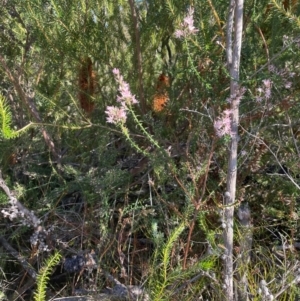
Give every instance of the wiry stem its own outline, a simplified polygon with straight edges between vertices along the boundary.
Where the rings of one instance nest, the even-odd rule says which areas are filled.
[[[133,111],[131,107],[130,106],[129,110],[131,113],[134,119],[134,120],[139,127],[145,135],[151,144],[158,148],[159,149],[161,148],[156,140],[154,140],[154,139],[145,128],[141,123],[134,111]]]
[[[184,252],[183,265],[183,269],[186,269],[187,260],[191,242],[192,238],[192,234],[194,230],[199,211],[200,211],[203,200],[206,190],[208,176],[211,164],[213,155],[214,153],[215,143],[213,142],[211,150],[209,156],[207,164],[203,182],[201,183],[201,187],[202,189],[200,198],[194,202],[193,203],[195,207],[192,221],[189,227],[189,231],[185,249]]]
[[[34,279],[36,279],[37,275],[37,273],[35,270],[23,256],[16,250],[10,245],[4,237],[0,236],[0,243],[12,256],[16,258],[28,274]]]

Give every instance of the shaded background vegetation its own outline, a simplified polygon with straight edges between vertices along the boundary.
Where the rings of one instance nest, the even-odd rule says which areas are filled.
[[[102,275],[105,270],[127,285],[144,285],[155,300],[220,300],[222,296],[221,278],[222,230],[220,217],[226,180],[228,138],[220,138],[215,134],[214,121],[228,107],[229,81],[225,56],[225,29],[228,1],[219,0],[209,1],[133,1],[138,23],[138,34],[130,1],[67,1],[3,1],[0,8],[1,28],[0,69],[1,91],[12,114],[12,127],[18,130],[31,122],[36,124],[17,138],[10,140],[1,135],[0,156],[3,179],[21,202],[38,216],[49,234],[35,242],[33,238],[35,231],[18,220],[11,221],[1,216],[1,234],[38,272],[44,259],[58,249],[64,258],[50,279],[48,294],[62,296],[76,294],[76,289],[95,291],[110,285]],[[255,297],[260,280],[279,279],[270,284],[270,290],[280,292],[279,277],[298,259],[299,181],[299,23],[298,16],[300,7],[297,1],[273,2],[252,0],[245,3],[244,34],[241,67],[241,85],[247,89],[240,106],[241,118],[237,202],[248,202],[251,210],[254,236],[251,264],[249,268],[250,291]],[[126,123],[131,138],[145,153],[138,153],[117,127],[106,123],[105,108],[116,103],[118,87],[111,72],[118,67],[140,103],[134,109],[143,127],[158,143],[160,148],[155,147],[130,116]],[[1,257],[1,289],[11,300],[32,298],[34,283],[15,259],[2,247]],[[177,39],[173,36],[190,6],[194,7],[195,26],[200,30],[196,35],[187,39]],[[70,271],[64,265],[65,259],[85,257],[91,254],[97,263],[97,267],[79,266]],[[283,292],[277,300],[293,300],[299,292],[295,284],[292,290]],[[263,80],[272,80],[271,98],[263,98]],[[53,141],[54,149],[50,148],[41,132],[45,129]],[[238,256],[240,233],[237,223],[235,249]],[[0,192],[1,207],[8,208],[6,195]],[[277,253],[287,244],[292,247],[283,255]],[[34,104],[39,118],[34,114],[30,103]],[[49,246],[47,252],[41,242]]]

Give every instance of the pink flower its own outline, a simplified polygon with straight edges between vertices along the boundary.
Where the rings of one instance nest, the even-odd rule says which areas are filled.
[[[117,96],[117,101],[123,105],[130,105],[138,103],[138,102],[133,94],[131,93],[130,88],[128,83],[124,81],[123,77],[120,73],[120,70],[116,68],[113,69],[113,73],[115,76],[116,80],[119,84],[119,86],[118,90],[120,95]]]
[[[262,81],[265,87],[265,88],[270,89],[272,84],[272,81],[270,79],[266,79]]]
[[[287,82],[286,81],[284,85],[286,89],[290,89],[292,86],[292,82],[288,81]]]
[[[176,38],[180,38],[184,36],[185,35],[183,30],[176,30],[174,34],[174,35]]]
[[[107,106],[105,113],[107,114],[107,122],[115,124],[122,123],[122,124],[126,122],[127,117],[126,110],[123,106],[119,108],[120,107],[112,106]]]
[[[230,96],[230,98],[227,98],[226,101],[230,103],[235,100],[237,104],[239,104],[244,95],[246,91],[246,88],[244,87],[240,87],[237,93],[233,95]]]
[[[189,8],[188,14],[187,15],[184,19],[184,25],[187,26],[188,31],[192,34],[197,32],[198,31],[194,26],[194,20],[193,18],[194,10],[193,8]]]
[[[112,72],[113,72],[114,75],[119,76],[120,72],[120,70],[116,68],[114,68]]]
[[[180,25],[180,28],[175,31],[174,35],[176,38],[180,38],[187,37],[194,34],[198,32],[198,28],[197,30],[194,26],[194,16],[193,18],[194,13],[194,9],[191,7],[190,7],[186,16],[183,21]]]
[[[259,95],[258,95],[255,97],[257,102],[261,102],[263,99],[267,100],[271,98],[271,90],[273,82],[269,79],[266,79],[262,81],[263,85],[263,87],[256,88]]]
[[[264,79],[266,80],[263,80],[264,89],[264,93],[265,95],[264,94],[265,99],[270,99],[271,95],[271,93],[272,81],[269,79]]]
[[[265,92],[265,99],[270,99],[271,97],[271,90],[270,89],[266,89]]]
[[[271,93],[272,81],[269,79],[264,79],[263,82],[265,90],[264,93],[265,91],[265,99],[270,99],[271,97]]]
[[[214,123],[214,127],[216,131],[217,136],[221,137],[227,134],[231,136],[232,136],[231,123],[231,115],[232,111],[229,109],[223,111],[222,116],[217,118],[217,119]]]
[[[120,73],[120,70],[116,68],[115,67],[112,71],[115,77],[115,78],[119,85],[118,90],[119,94],[117,97],[117,102],[121,105],[119,106],[107,106],[105,113],[107,114],[107,119],[105,120],[109,123],[118,124],[123,124],[125,123],[127,118],[127,114],[126,110],[133,104],[139,103],[138,102],[133,94],[131,93],[130,88],[128,83],[124,81],[123,77]]]
[[[273,73],[277,74],[277,72],[278,72],[276,67],[274,65],[270,65],[269,64],[268,69],[271,73]]]
[[[259,103],[263,101],[263,98],[260,96],[256,96],[255,98],[257,103],[258,101]]]

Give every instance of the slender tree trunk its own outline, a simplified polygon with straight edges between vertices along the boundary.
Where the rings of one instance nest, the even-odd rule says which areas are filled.
[[[253,232],[253,228],[251,222],[251,218],[250,209],[247,203],[242,203],[239,208],[237,213],[240,223],[240,244],[239,255],[236,261],[237,276],[238,282],[237,287],[238,301],[248,301],[250,300],[248,292],[248,267],[250,260],[250,253],[252,248]]]
[[[227,301],[234,301],[233,276],[233,229],[234,205],[236,194],[237,161],[238,135],[239,113],[239,95],[240,91],[239,82],[239,78],[240,58],[242,41],[243,19],[243,4],[244,0],[231,0],[230,3],[227,28],[227,61],[231,79],[230,87],[231,105],[231,138],[227,178],[227,190],[225,194],[224,223],[224,244],[225,248],[224,267],[224,292]],[[234,40],[232,37],[234,28]]]
[[[146,112],[146,103],[144,94],[143,79],[142,55],[141,49],[140,38],[140,32],[138,22],[138,18],[134,1],[133,0],[129,0],[129,4],[130,6],[133,24],[134,28],[135,39],[135,56],[137,68],[138,75],[139,91],[139,99],[141,106],[141,110],[144,115]]]

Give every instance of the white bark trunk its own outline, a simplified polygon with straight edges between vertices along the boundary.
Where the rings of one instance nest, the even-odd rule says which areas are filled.
[[[233,228],[234,208],[233,204],[235,200],[236,192],[237,162],[238,135],[239,113],[239,103],[238,96],[240,92],[239,83],[239,78],[240,60],[242,40],[243,20],[243,4],[244,0],[231,0],[230,3],[227,30],[227,62],[231,78],[230,88],[232,117],[231,124],[232,137],[231,139],[227,177],[227,190],[225,194],[224,223],[225,224],[224,233],[224,244],[225,248],[224,265],[224,292],[227,301],[234,301],[233,276]],[[234,27],[234,40],[232,40],[232,33]]]
[[[250,209],[247,203],[242,203],[239,208],[237,213],[240,223],[240,246],[239,255],[236,261],[237,277],[238,283],[237,285],[238,301],[249,301],[250,299],[248,291],[248,267],[250,260],[250,253],[252,248],[253,232],[253,228],[251,222],[251,218]]]

